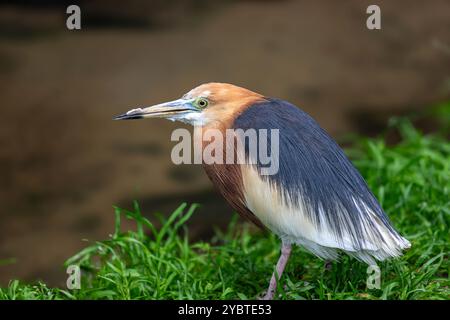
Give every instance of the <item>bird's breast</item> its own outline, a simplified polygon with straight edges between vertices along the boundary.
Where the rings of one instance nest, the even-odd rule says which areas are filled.
[[[242,166],[237,162],[238,154],[235,145],[234,135],[226,134],[226,129],[223,127],[205,127],[198,133],[194,135],[194,144],[202,150],[202,165],[207,175],[212,182],[214,186],[231,206],[235,210],[243,217],[249,220],[264,230],[264,225],[259,219],[246,205],[243,183]],[[219,145],[216,144],[214,149],[206,150],[214,141],[208,133],[208,130],[220,130],[222,138]],[[206,158],[216,155],[217,149],[221,149],[220,154],[221,161],[214,163],[209,162]],[[228,153],[233,152],[232,161],[227,161]],[[206,156],[205,151],[209,152]]]
[[[316,227],[307,216],[306,209],[302,201],[293,201],[290,199],[286,199],[287,195],[282,191],[278,185],[258,173],[256,166],[250,165],[241,165],[242,185],[242,191],[246,207],[257,216],[260,221],[269,229],[281,237],[284,238],[291,236],[301,237],[309,239],[313,239],[317,237],[317,231]]]

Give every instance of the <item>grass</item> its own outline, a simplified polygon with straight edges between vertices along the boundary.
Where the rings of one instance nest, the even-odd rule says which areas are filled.
[[[346,256],[331,265],[331,270],[325,269],[324,262],[296,247],[277,292],[279,299],[448,299],[450,295],[449,268],[449,209],[450,144],[443,135],[423,135],[406,120],[396,120],[394,125],[401,135],[401,142],[389,147],[382,138],[372,139],[359,139],[355,146],[347,152],[363,175],[398,230],[412,242],[412,248],[401,258],[380,263],[381,275],[381,285],[379,289],[367,289],[367,266]],[[0,299],[254,299],[265,290],[279,254],[279,240],[273,235],[254,232],[245,224],[238,224],[235,216],[226,232],[220,232],[209,242],[189,243],[186,223],[197,207],[183,204],[167,218],[161,220],[161,227],[157,228],[141,214],[136,201],[133,210],[115,208],[115,229],[110,239],[93,243],[69,259],[65,265],[80,265],[82,272],[81,290],[50,288],[43,283],[23,284],[16,280],[11,282],[8,287],[0,289]],[[133,219],[137,225],[134,231],[121,231],[122,218]]]

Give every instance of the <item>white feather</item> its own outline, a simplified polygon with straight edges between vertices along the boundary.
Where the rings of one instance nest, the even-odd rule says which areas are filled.
[[[373,257],[380,260],[401,255],[401,250],[410,247],[409,241],[391,232],[364,203],[356,199],[354,200],[363,218],[360,227],[350,221],[340,221],[341,226],[346,226],[340,236],[336,235],[331,226],[327,225],[323,210],[319,210],[318,215],[321,222],[320,227],[310,219],[308,213],[312,208],[307,207],[300,194],[296,203],[282,194],[276,184],[263,180],[254,167],[249,165],[241,166],[245,201],[246,205],[261,221],[265,225],[287,243],[295,243],[302,246],[320,258],[333,260],[338,258],[340,249],[352,256],[369,264],[375,264]],[[357,244],[352,241],[356,226],[364,231],[364,236]],[[340,214],[338,218],[342,220],[350,215]],[[336,205],[337,209],[344,210],[342,206]]]

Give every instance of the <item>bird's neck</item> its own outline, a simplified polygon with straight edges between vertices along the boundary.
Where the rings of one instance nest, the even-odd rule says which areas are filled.
[[[222,123],[218,123],[214,124],[210,124],[205,126],[201,126],[194,127],[193,141],[195,150],[202,153],[202,163],[205,165],[212,164],[206,160],[209,156],[209,159],[214,158],[218,160],[215,164],[225,164],[227,155],[230,148],[234,149],[235,137],[232,129]]]

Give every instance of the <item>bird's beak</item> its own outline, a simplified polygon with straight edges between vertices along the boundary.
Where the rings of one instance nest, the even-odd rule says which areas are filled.
[[[193,106],[194,99],[180,99],[171,101],[148,107],[132,109],[124,114],[119,115],[113,118],[115,120],[127,120],[149,118],[174,118],[182,116],[188,113],[194,112],[198,112],[199,110]]]

